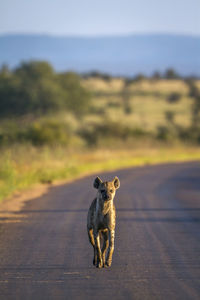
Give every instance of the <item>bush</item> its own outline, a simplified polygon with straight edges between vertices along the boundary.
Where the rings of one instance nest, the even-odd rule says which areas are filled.
[[[38,146],[47,144],[50,145],[55,145],[60,144],[65,145],[69,143],[70,138],[70,134],[69,129],[66,125],[66,124],[51,120],[47,120],[49,121],[41,122],[35,122],[27,131],[26,135],[26,139],[33,143],[33,144]]]
[[[149,133],[141,129],[133,128],[127,126],[119,123],[120,122],[114,122],[109,120],[105,120],[105,121],[99,124],[90,124],[90,126],[83,128],[79,131],[79,135],[86,141],[89,146],[94,146],[103,142],[112,142],[115,140],[121,140],[122,142],[130,138],[138,138],[147,136]]]
[[[176,112],[170,111],[166,111],[165,113],[165,117],[168,123],[173,124],[174,123],[175,113]]]
[[[164,141],[168,139],[168,131],[167,127],[163,126],[159,126],[157,130],[158,130],[157,135],[158,136],[156,136],[158,140],[160,140]]]
[[[0,124],[0,146],[3,146],[13,144],[17,142],[22,142],[24,138],[24,133],[26,130],[18,125],[15,121],[8,120],[7,122],[2,122],[4,123]]]
[[[171,93],[167,98],[167,101],[170,103],[174,103],[178,102],[181,98],[181,94],[177,92],[173,92],[175,93]]]
[[[157,128],[157,132],[156,137],[158,140],[164,141],[168,141],[172,139],[174,139],[173,135],[172,137],[172,132],[169,130],[170,129],[164,126],[160,126]]]

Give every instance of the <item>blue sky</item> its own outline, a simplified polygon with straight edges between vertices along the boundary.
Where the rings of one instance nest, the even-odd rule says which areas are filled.
[[[11,33],[33,33],[61,35],[108,35],[113,34],[117,35],[135,33],[174,33],[200,35],[200,0],[107,0],[0,0],[0,34]]]

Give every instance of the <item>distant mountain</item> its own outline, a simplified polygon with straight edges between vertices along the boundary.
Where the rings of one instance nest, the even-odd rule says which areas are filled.
[[[12,67],[17,66],[21,61],[34,60],[48,60],[57,71],[73,70],[79,72],[85,72],[93,70],[110,73],[114,75],[134,75],[138,73],[144,73],[148,75],[157,70],[162,72],[171,67],[183,75],[200,75],[200,37],[177,35],[156,34],[142,35],[117,36],[99,37],[65,37],[41,35],[19,35],[8,35],[0,36],[0,65],[5,63]]]

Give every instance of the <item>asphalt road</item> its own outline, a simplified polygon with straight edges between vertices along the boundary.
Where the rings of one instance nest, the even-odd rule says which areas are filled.
[[[86,230],[86,217],[89,206],[96,193],[92,186],[94,175],[67,185],[52,187],[48,194],[28,202],[21,211],[6,220],[2,217],[0,227],[0,300],[18,299],[23,300],[38,299],[85,299],[89,300],[104,299],[164,299],[168,300],[181,299],[200,299],[200,163],[192,163],[151,166],[120,171],[104,174],[98,174],[104,179],[111,179],[116,175],[120,178],[121,186],[116,195],[115,201],[117,209],[117,222],[115,246],[112,267],[105,269],[96,269],[92,264],[92,248],[88,241]]]

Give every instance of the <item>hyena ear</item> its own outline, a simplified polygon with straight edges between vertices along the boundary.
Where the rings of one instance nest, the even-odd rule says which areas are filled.
[[[118,177],[116,176],[113,180],[114,185],[117,190],[120,186],[120,182]]]
[[[102,180],[97,176],[95,179],[93,184],[94,188],[98,189],[100,184],[102,183]]]

